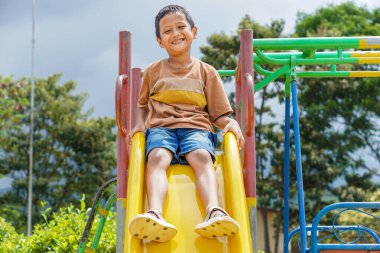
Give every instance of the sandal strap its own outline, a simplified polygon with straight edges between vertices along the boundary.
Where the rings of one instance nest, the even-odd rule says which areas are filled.
[[[211,218],[211,214],[216,211],[218,211],[222,212],[225,216],[229,216],[227,212],[223,209],[219,207],[215,206],[210,208],[209,209],[206,215],[205,220],[206,221],[210,219]]]
[[[146,213],[156,216],[158,219],[163,220],[164,220],[162,216],[160,211],[156,210],[148,210]]]

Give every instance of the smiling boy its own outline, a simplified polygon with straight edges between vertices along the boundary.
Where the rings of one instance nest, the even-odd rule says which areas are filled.
[[[213,166],[215,155],[216,136],[213,132],[213,125],[223,129],[223,134],[229,131],[235,134],[240,148],[245,144],[239,125],[235,120],[228,117],[232,110],[222,84],[220,77],[213,67],[195,58],[190,55],[192,41],[197,38],[197,28],[187,10],[177,5],[169,5],[160,10],[155,19],[156,39],[160,47],[166,50],[169,57],[151,64],[144,72],[144,76],[139,98],[137,113],[138,123],[129,134],[129,140],[137,132],[146,132],[147,184],[147,191],[149,211],[138,215],[132,219],[129,225],[129,230],[136,239],[147,239],[162,242],[172,239],[177,233],[175,226],[166,222],[162,216],[163,205],[168,191],[168,185],[166,171],[170,164],[189,164],[194,171],[197,189],[207,214],[204,221],[195,227],[195,232],[209,238],[214,238],[233,235],[239,231],[239,224],[228,215],[219,205],[217,177]]]

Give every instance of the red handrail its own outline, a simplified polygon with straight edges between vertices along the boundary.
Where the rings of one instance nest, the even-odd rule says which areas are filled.
[[[116,121],[120,134],[125,138],[128,132],[126,126],[124,126],[122,118],[122,95],[121,97],[122,91],[122,87],[128,85],[128,76],[124,74],[117,76],[115,91],[115,101]]]
[[[249,73],[245,73],[245,76],[247,88],[246,87],[247,95],[247,104],[248,108],[247,113],[247,120],[246,125],[247,123],[246,131],[246,135],[250,137],[253,132],[254,122],[254,101],[253,103],[254,95],[254,84],[252,75]]]

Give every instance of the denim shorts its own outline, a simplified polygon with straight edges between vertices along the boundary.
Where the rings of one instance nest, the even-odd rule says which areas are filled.
[[[199,129],[185,128],[169,129],[171,128],[150,128],[146,130],[146,160],[150,152],[155,148],[165,148],[169,150],[173,153],[173,158],[170,164],[189,164],[185,158],[185,154],[198,149],[203,149],[207,150],[210,154],[214,163],[215,159],[215,148],[217,141],[217,137],[215,133],[214,133]]]

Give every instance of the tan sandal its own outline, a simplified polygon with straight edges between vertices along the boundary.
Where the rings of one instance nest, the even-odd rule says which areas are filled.
[[[161,215],[159,211],[150,210],[147,212],[136,216],[129,222],[129,230],[133,237],[137,239],[144,239],[152,241],[162,242],[166,242],[172,239],[177,233],[177,229],[171,224],[165,221]]]
[[[202,236],[209,238],[214,238],[230,236],[237,234],[240,228],[239,223],[237,222],[228,215],[226,211],[219,207],[213,207],[209,209],[205,218],[205,221],[199,224],[194,228],[195,232]],[[211,218],[211,214],[216,211],[220,211],[223,215],[218,214]]]

